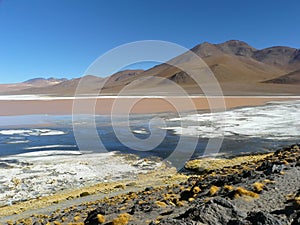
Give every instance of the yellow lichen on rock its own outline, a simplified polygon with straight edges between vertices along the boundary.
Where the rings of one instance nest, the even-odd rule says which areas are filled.
[[[192,202],[196,200],[194,198],[190,198],[189,197],[188,202]]]
[[[225,167],[231,167],[236,165],[240,165],[243,163],[253,163],[262,160],[271,155],[271,153],[269,154],[263,154],[244,156],[238,156],[231,159],[219,158],[206,158],[191,160],[186,163],[185,168],[190,170],[197,171],[205,171],[221,169]]]
[[[164,208],[168,206],[167,205],[165,202],[157,201],[156,200],[155,204],[160,207]]]
[[[80,220],[80,217],[79,216],[75,216],[74,219],[75,223],[76,222]]]
[[[112,221],[112,225],[124,225],[128,224],[129,220],[131,216],[129,214],[125,213],[123,214],[121,214],[116,218]]]
[[[218,187],[214,185],[212,186],[211,187],[209,191],[210,195],[213,196],[219,191],[219,187]]]
[[[235,197],[248,196],[254,198],[259,198],[259,194],[256,193],[248,190],[244,188],[240,187],[238,187],[235,191]]]
[[[255,182],[253,185],[254,190],[257,192],[261,192],[263,189],[264,188],[264,184],[259,182]]]
[[[185,205],[183,201],[177,201],[176,204],[177,205],[175,206],[182,207]]]
[[[196,194],[200,192],[202,190],[197,186],[193,188],[193,192]]]
[[[268,179],[266,179],[262,181],[264,182],[262,183],[267,184],[274,184],[276,182]]]
[[[234,187],[230,185],[224,185],[224,190],[226,191],[230,191],[234,190]]]
[[[100,223],[105,223],[105,218],[102,214],[98,214],[97,217],[99,223],[102,224]]]

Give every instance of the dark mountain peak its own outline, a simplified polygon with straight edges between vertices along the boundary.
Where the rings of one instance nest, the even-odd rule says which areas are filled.
[[[230,40],[220,44],[215,45],[222,51],[222,52],[227,54],[239,56],[251,57],[256,50],[256,49],[251,46],[245,42],[237,40]]]
[[[249,47],[253,49],[255,49],[247,43],[243,41],[237,40],[229,40],[227,41],[216,45],[220,45],[218,46],[222,45],[235,46],[240,46]]]
[[[227,55],[233,56],[244,57],[263,63],[283,69],[294,70],[300,67],[300,49],[293,48],[284,46],[275,46],[258,50],[251,46],[247,43],[243,41],[237,40],[230,40],[223,43],[217,44],[213,44],[206,42],[203,43],[194,47],[192,50],[201,57],[205,58],[214,56],[215,57]]]
[[[259,50],[256,52],[259,53],[272,55],[285,54],[283,55],[288,55],[292,56],[294,54],[298,51],[297,49],[285,46],[272,46],[274,47],[270,47]]]
[[[198,45],[191,49],[191,51],[192,51],[201,57],[205,58],[208,57],[218,54],[220,54],[220,52],[218,48],[215,45],[208,42],[204,42],[204,43]]]
[[[273,46],[275,47],[271,47],[256,51],[254,55],[253,54],[253,58],[261,62],[272,65],[282,67],[287,66],[294,63],[300,62],[300,54],[299,50],[294,48],[283,46]]]
[[[231,55],[242,56],[251,57],[256,50],[256,49],[251,46],[245,42],[237,40],[230,40],[223,43],[218,44],[214,44],[207,42],[205,42],[199,45],[195,46],[192,50],[193,51],[200,56],[204,58],[206,57],[220,55],[227,54]]]

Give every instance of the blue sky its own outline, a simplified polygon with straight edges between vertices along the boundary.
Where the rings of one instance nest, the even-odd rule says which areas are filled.
[[[23,81],[35,77],[65,77],[69,78],[80,77],[91,63],[99,56],[112,48],[125,43],[141,40],[161,40],[174,42],[188,48],[192,47],[204,41],[218,43],[233,39],[242,40],[257,48],[262,48],[277,45],[285,45],[300,48],[300,19],[299,15],[300,1],[296,0],[279,1],[275,0],[254,0],[250,1],[234,0],[174,0],[170,1],[166,0],[0,0],[0,83],[7,83]]]

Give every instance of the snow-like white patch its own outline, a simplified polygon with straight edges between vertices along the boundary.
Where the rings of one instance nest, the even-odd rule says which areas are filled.
[[[16,130],[10,129],[12,130],[1,130],[0,133],[2,135],[14,135],[27,133],[31,133],[33,131],[29,130],[24,130],[20,129]]]
[[[13,202],[26,200],[49,195],[61,190],[66,190],[74,188],[78,188],[96,183],[105,182],[131,177],[135,177],[138,173],[142,173],[155,169],[162,164],[148,160],[138,159],[131,162],[118,155],[114,152],[104,153],[83,154],[78,151],[38,151],[0,158],[0,163],[5,166],[0,167],[0,206],[11,204]]]
[[[23,144],[31,142],[28,140],[16,140],[14,141],[9,141],[5,143],[7,144]]]
[[[74,145],[46,145],[44,146],[38,146],[23,148],[26,150],[33,150],[42,149],[46,149],[61,148],[74,148],[78,146]]]
[[[82,155],[82,153],[81,152],[76,150],[77,151],[69,151],[63,150],[65,151],[57,150],[50,150],[48,151],[40,151],[24,153],[19,154],[13,157],[13,158],[18,159],[24,159],[26,157],[36,157],[35,161],[36,160],[40,158],[37,157],[51,156],[68,155],[68,156],[77,155]],[[9,156],[8,158],[10,158]]]
[[[62,135],[66,134],[65,132],[57,130],[45,129],[34,129],[36,130],[32,130],[34,131],[33,134],[39,136],[49,136],[58,135]]]
[[[139,130],[134,130],[131,132],[138,134],[149,134],[149,132],[145,129],[141,129]]]
[[[0,130],[0,135],[13,135],[30,136],[47,136],[62,135],[67,134],[64,132],[59,130],[45,129],[10,129],[8,130]]]
[[[214,113],[208,113],[188,115],[180,118],[171,118],[169,122],[177,122],[176,126],[170,126],[163,129],[173,130],[176,135],[197,136],[204,138],[216,138],[224,136],[229,137],[256,137],[270,139],[287,139],[300,137],[300,101],[290,101],[288,102],[279,102],[257,107],[249,107],[222,112]],[[178,122],[182,121],[187,126],[177,126]]]

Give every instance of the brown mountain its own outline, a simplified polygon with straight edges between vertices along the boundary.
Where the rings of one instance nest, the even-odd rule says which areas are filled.
[[[224,93],[228,95],[240,95],[291,94],[299,94],[299,87],[294,84],[299,84],[300,58],[300,50],[293,48],[281,46],[277,46],[263,49],[256,49],[244,42],[236,40],[232,40],[219,44],[203,43],[191,49],[195,54],[201,57],[211,70],[220,84]],[[164,81],[158,81],[155,77],[160,77],[177,83],[190,93],[198,94],[202,92],[191,77],[176,67],[163,63],[145,71],[139,70],[130,70],[122,71],[105,78],[101,78],[93,76],[86,76],[81,79],[75,79],[61,82],[61,83],[41,88],[37,87],[25,89],[16,93],[22,93],[29,94],[38,93],[58,95],[74,95],[77,86],[80,80],[82,85],[81,94],[89,94],[94,92],[103,86],[102,91],[107,94],[116,94],[125,87],[129,88],[132,94],[145,94],[168,93],[166,86],[168,82]],[[176,62],[183,65],[191,66],[194,60],[185,53],[171,60],[171,62]],[[197,74],[201,76],[201,71]]]
[[[220,44],[203,43],[190,49],[195,53],[202,58],[209,67],[219,82],[225,94],[235,94],[240,95],[247,94],[256,95],[271,93],[275,94],[284,93],[299,93],[298,88],[290,85],[291,83],[282,82],[280,86],[275,87],[269,83],[265,83],[266,80],[272,80],[277,78],[294,70],[294,68],[300,68],[299,50],[286,47],[274,47],[262,50],[258,50],[241,41],[237,41],[233,40]],[[136,89],[149,89],[153,92],[161,92],[166,89],[165,82],[157,83],[156,79],[150,79],[153,77],[162,77],[173,81],[180,85],[188,91],[194,93],[199,93],[199,89],[189,75],[177,68],[169,65],[165,63],[154,67],[142,73],[138,78],[148,78],[146,82],[137,82],[135,78],[126,81],[134,83],[132,92]],[[171,60],[184,64],[191,63],[191,58],[184,54]],[[110,91],[112,92],[118,91],[124,87],[120,84]]]
[[[275,67],[291,69],[293,67],[298,67],[300,63],[300,50],[298,49],[282,46],[276,46],[258,50],[252,47],[246,43],[242,41],[235,40],[231,40],[220,44],[214,44],[204,43],[197,46],[191,49],[200,56],[204,58],[211,56],[219,55],[221,54],[225,54],[233,56],[240,56],[254,59],[255,60]]]
[[[219,82],[225,94],[236,94],[240,95],[249,94],[253,95],[258,94],[276,94],[285,93],[300,94],[299,88],[295,86],[291,86],[291,84],[298,84],[295,82],[291,82],[291,79],[281,79],[280,85],[273,86],[272,83],[280,84],[272,81],[287,74],[295,80],[300,72],[292,72],[300,68],[300,50],[292,48],[279,46],[258,50],[244,42],[235,40],[231,40],[224,43],[218,44],[203,43],[190,49],[195,53],[202,58],[212,71]],[[199,88],[195,88],[195,83],[186,73],[166,64],[162,64],[142,73],[145,76],[158,76],[170,79],[184,87],[190,92],[199,91]],[[188,63],[190,59],[186,58],[184,54],[180,56],[175,60],[184,63]],[[153,83],[152,87],[158,89],[157,84]],[[271,80],[267,83],[266,80]]]
[[[271,65],[276,67],[289,69],[298,68],[300,65],[300,50],[288,47],[278,46],[274,47],[268,48],[262,50],[256,51],[254,53],[252,57],[258,61]]]
[[[82,77],[69,80],[64,80],[61,82],[52,85],[44,86],[25,86],[21,89],[13,90],[6,92],[6,94],[46,94],[64,96],[74,96],[78,90],[78,94],[97,94],[100,87],[102,87],[103,90],[112,88],[112,87],[120,85],[124,86],[127,80],[137,76],[144,71],[142,70],[124,70],[126,71],[121,71],[114,74],[108,77],[104,78],[99,77],[91,75],[87,75]],[[27,81],[24,83],[34,83],[38,82],[39,78]],[[77,90],[79,84],[81,88]]]

